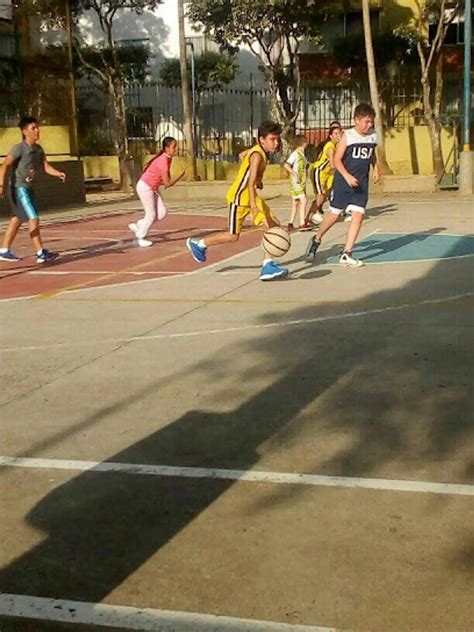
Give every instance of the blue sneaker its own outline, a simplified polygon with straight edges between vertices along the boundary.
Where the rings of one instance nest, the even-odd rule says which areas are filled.
[[[21,260],[21,259],[14,254],[11,250],[7,250],[6,252],[1,252],[0,255],[0,260],[4,261],[13,262],[17,262]]]
[[[289,274],[289,270],[280,266],[274,261],[270,261],[262,267],[260,275],[260,280],[265,281],[271,280],[275,278],[287,276]]]
[[[202,263],[206,261],[206,248],[200,247],[196,241],[188,238],[186,242],[186,245],[190,252],[192,256],[198,263]]]
[[[47,263],[51,262],[55,260],[59,257],[58,253],[48,251],[48,250],[43,248],[43,249],[40,254],[37,255],[36,262],[39,263]]]

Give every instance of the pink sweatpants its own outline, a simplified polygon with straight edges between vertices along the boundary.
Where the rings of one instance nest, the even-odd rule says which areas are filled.
[[[138,230],[136,234],[137,238],[141,239],[145,238],[150,228],[154,222],[163,220],[167,214],[167,209],[159,193],[154,191],[151,187],[142,180],[138,181],[136,190],[145,211],[145,216],[137,222]]]

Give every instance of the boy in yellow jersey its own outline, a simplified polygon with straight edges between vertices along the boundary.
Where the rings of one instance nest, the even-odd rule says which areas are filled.
[[[206,252],[208,247],[238,241],[246,217],[250,215],[255,226],[263,225],[267,227],[278,226],[279,222],[266,203],[257,193],[257,189],[262,187],[262,179],[268,160],[269,154],[277,150],[280,142],[281,126],[271,121],[264,121],[258,131],[258,143],[247,151],[241,154],[242,162],[237,176],[230,188],[226,197],[229,208],[229,230],[212,235],[203,239],[188,239],[186,244],[196,262],[202,263],[206,261]],[[264,251],[264,256],[260,279],[265,281],[288,275],[288,270],[280,266]]]
[[[307,215],[304,228],[310,230],[314,228],[313,221],[320,223],[324,220],[323,206],[332,188],[334,179],[334,159],[336,148],[342,136],[342,129],[339,123],[335,122],[331,124],[327,138],[317,146],[317,158],[311,167],[311,176],[315,197]]]

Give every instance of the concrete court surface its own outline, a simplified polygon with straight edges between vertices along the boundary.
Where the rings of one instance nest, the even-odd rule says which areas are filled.
[[[7,301],[0,305],[3,434],[0,591],[0,631],[114,630],[249,630],[393,632],[470,632],[474,629],[473,588],[474,547],[472,397],[472,256],[411,261],[396,254],[404,243],[389,238],[394,256],[353,271],[327,262],[341,246],[347,225],[338,223],[328,235],[314,266],[301,258],[309,235],[296,234],[286,260],[292,277],[267,284],[258,281],[259,251],[253,248],[206,270],[175,277],[60,293],[41,299]],[[385,198],[377,200],[360,237],[373,243],[379,235],[442,235],[464,239],[473,234],[472,202],[451,195],[420,198]],[[283,218],[288,211],[287,199],[273,202]]]

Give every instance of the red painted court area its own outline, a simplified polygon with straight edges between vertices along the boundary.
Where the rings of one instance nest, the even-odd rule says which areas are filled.
[[[208,261],[202,265],[193,260],[185,244],[187,238],[206,235],[227,228],[227,218],[203,215],[171,214],[162,222],[156,224],[147,237],[155,244],[148,248],[140,248],[133,244],[132,234],[127,225],[138,218],[136,212],[121,215],[90,217],[42,225],[42,234],[45,247],[60,253],[60,258],[51,264],[37,264],[33,252],[33,247],[26,230],[21,230],[14,244],[13,251],[23,259],[16,263],[0,262],[0,292],[2,300],[30,296],[52,296],[63,291],[91,287],[106,286],[139,280],[175,276],[214,264],[258,245],[262,235],[262,230],[245,230],[236,244],[215,247],[208,252]]]

